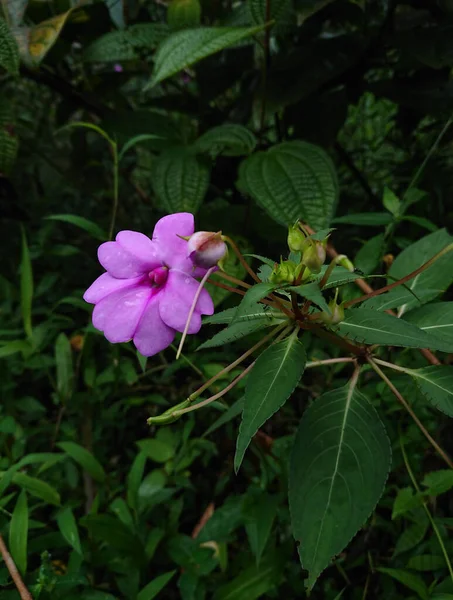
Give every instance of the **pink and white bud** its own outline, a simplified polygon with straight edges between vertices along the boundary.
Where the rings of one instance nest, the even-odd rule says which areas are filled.
[[[188,240],[188,246],[187,251],[189,257],[196,266],[204,268],[210,268],[215,266],[227,256],[227,246],[222,237],[221,232],[209,232],[201,231],[193,234]]]

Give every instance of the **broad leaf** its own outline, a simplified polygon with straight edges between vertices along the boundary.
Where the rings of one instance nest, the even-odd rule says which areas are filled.
[[[441,340],[451,347],[453,353],[453,302],[440,302],[427,305],[418,309],[409,312],[404,319],[414,324],[431,336],[433,336]]]
[[[360,343],[419,348],[429,348],[435,350],[447,351],[447,345],[442,341],[430,336],[413,324],[386,313],[366,308],[359,308],[347,311],[345,320],[335,328],[338,334]]]
[[[95,457],[87,450],[81,446],[73,442],[61,442],[56,445],[65,452],[75,461],[97,481],[102,482],[104,481],[106,476],[103,467]]]
[[[354,266],[367,276],[378,268],[385,248],[385,241],[384,234],[380,234],[367,240],[358,252],[354,260]]]
[[[199,346],[196,350],[202,350],[216,347],[231,343],[250,334],[283,322],[281,317],[283,313],[280,313],[280,318],[275,318],[264,313],[264,317],[259,319],[235,321],[226,328],[216,334],[211,338]]]
[[[410,371],[410,375],[414,378],[419,390],[432,405],[449,416],[453,417],[453,366],[443,365],[433,365]]]
[[[165,210],[170,213],[189,211],[195,214],[202,203],[208,187],[210,174],[209,167],[189,149],[181,147],[169,149],[158,157],[153,164],[153,177],[152,181],[154,190]]]
[[[207,57],[254,35],[265,28],[265,24],[257,27],[238,28],[216,27],[203,27],[183,30],[170,35],[159,47],[155,56],[155,67],[151,84],[154,85]]]
[[[206,152],[213,156],[223,155],[226,156],[240,156],[250,154],[255,148],[257,141],[255,135],[248,129],[242,125],[234,124],[223,124],[209,130],[197,139],[195,143],[196,150],[200,152]]]
[[[227,309],[204,318],[203,321],[204,324],[230,324],[234,319],[238,322],[261,320],[282,317],[282,313],[262,304],[257,304],[250,307],[249,311],[244,311],[242,315],[236,318],[237,309],[236,307]]]
[[[451,243],[453,239],[444,228],[422,238],[401,252],[393,263],[388,274],[397,280],[401,278],[418,268]],[[438,295],[445,291],[453,281],[453,272],[451,268],[451,254],[447,253],[427,269],[409,281],[405,284],[418,296],[420,291],[425,289],[436,290]],[[401,315],[419,304],[415,296],[402,305],[398,312]],[[393,279],[388,282],[393,283]]]
[[[14,474],[12,481],[31,494],[45,501],[46,503],[58,506],[60,505],[60,495],[57,490],[44,481],[21,472],[19,472]]]
[[[260,355],[248,378],[244,398],[244,408],[237,443],[234,464],[236,473],[239,469],[246,450],[252,438],[263,424],[285,403],[296,387],[304,371],[306,360],[305,348],[294,333],[286,339],[272,345]]]
[[[149,583],[139,592],[137,596],[137,600],[151,600],[157,596],[161,591],[169,582],[175,574],[177,572],[174,570],[169,572],[161,574],[154,579]]]
[[[312,588],[320,573],[327,567],[334,556],[340,553],[368,518],[382,494],[390,467],[391,451],[389,440],[377,413],[362,393],[348,385],[325,394],[307,409],[300,423],[292,453],[289,480],[289,496],[292,527],[295,538],[300,544],[298,548],[302,566],[309,571],[308,587]]]
[[[421,577],[408,571],[402,569],[382,568],[378,568],[378,572],[384,573],[395,579],[408,588],[416,592],[421,600],[428,600],[429,594],[427,586]]]
[[[244,320],[244,317],[252,312],[257,310],[256,304],[270,293],[275,290],[278,286],[272,283],[263,282],[254,285],[248,289],[246,293],[243,297],[238,307],[232,323],[238,322],[240,320]]]
[[[426,288],[418,290],[416,294],[409,289],[408,290],[407,284],[400,286],[380,295],[370,298],[362,303],[361,307],[366,308],[370,308],[381,311],[398,308],[409,303],[415,302],[415,306],[421,306],[423,303],[428,302],[440,294],[437,289],[433,290]]]
[[[72,509],[68,507],[66,507],[57,514],[57,521],[60,532],[73,549],[80,555],[82,555],[82,550],[77,525]]]
[[[253,198],[277,222],[286,226],[300,219],[305,221],[315,229],[327,228],[331,223],[338,197],[338,184],[335,169],[331,160],[324,150],[317,146],[302,141],[293,141],[276,145],[267,151],[254,154],[240,164],[238,187]]]
[[[444,469],[440,469],[440,470],[429,473],[423,478],[422,484],[428,488],[423,493],[428,496],[437,496],[450,490],[453,486],[453,470]]]
[[[15,74],[15,75],[19,73],[19,53],[17,44],[8,26],[4,20],[0,17],[0,69],[2,69],[9,73]]]
[[[26,491],[22,491],[19,496],[15,505],[12,516],[9,529],[9,549],[15,564],[21,573],[25,574],[27,567],[27,549],[28,527],[28,521],[29,515]]]

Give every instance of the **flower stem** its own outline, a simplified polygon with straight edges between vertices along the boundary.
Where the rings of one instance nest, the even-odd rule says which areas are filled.
[[[446,562],[449,572],[452,583],[453,581],[453,570],[451,562],[438,528],[428,508],[426,500],[423,500],[423,506],[430,522],[434,532],[437,538]],[[400,445],[405,465],[414,487],[418,494],[422,493],[421,492],[409,462],[402,438],[400,437]]]
[[[386,384],[406,410],[420,429],[423,434],[449,467],[453,469],[453,462],[445,452],[431,436],[412,409],[409,404],[390,380],[371,357],[368,357],[367,360],[370,365]]]
[[[323,360],[315,361],[311,361],[306,363],[305,368],[311,368],[320,366],[324,366],[333,364],[346,363],[355,363],[357,359],[350,357],[342,357],[340,358],[332,358]]]
[[[182,349],[184,344],[191,321],[194,312],[199,298],[205,284],[211,274],[215,269],[215,267],[211,267],[205,274],[200,282],[199,286],[195,295],[188,315],[183,333],[180,342],[176,356],[176,360],[178,360],[181,354]]]
[[[111,221],[109,231],[109,239],[112,239],[116,218],[118,206],[119,198],[119,165],[118,150],[117,143],[112,140],[110,140],[113,158],[113,203]]]
[[[248,289],[252,287],[251,285],[246,283],[241,280],[234,277],[222,271],[219,270],[214,272],[214,275],[216,275],[237,285],[245,288]]]

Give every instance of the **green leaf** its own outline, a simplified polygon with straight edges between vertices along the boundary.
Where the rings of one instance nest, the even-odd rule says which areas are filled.
[[[145,453],[147,457],[156,462],[164,463],[171,459],[174,455],[174,448],[170,445],[162,441],[155,439],[147,439],[136,442],[141,451]]]
[[[352,282],[361,277],[359,274],[352,272],[352,273],[343,267],[338,266],[334,268],[327,282],[323,288],[323,290],[341,286],[346,284]],[[321,271],[317,278],[317,281],[320,281],[328,267],[329,266],[324,265],[321,269]]]
[[[25,352],[30,349],[30,345],[28,342],[21,340],[15,340],[10,342],[2,343],[0,347],[0,358],[6,357],[19,352]]]
[[[164,209],[169,213],[182,212],[186,211],[196,213],[200,207],[208,187],[210,175],[209,167],[188,148],[178,147],[165,151],[154,161],[152,171],[153,177],[152,181],[154,190]]]
[[[256,559],[257,565],[259,565],[260,560],[271,532],[272,525],[277,512],[278,502],[278,497],[263,493],[258,498],[254,498],[254,501],[246,517],[246,524],[245,526],[248,539],[252,552]]]
[[[16,110],[14,105],[6,95],[0,96],[0,172],[5,175],[10,175],[15,164],[19,145],[19,138],[16,131]]]
[[[159,593],[169,582],[175,574],[177,570],[174,570],[160,575],[154,579],[149,583],[139,592],[137,596],[137,600],[151,600],[156,597]]]
[[[20,494],[15,505],[10,523],[9,534],[9,549],[15,564],[20,572],[24,575],[27,569],[27,549],[28,527],[28,506],[26,492],[23,490]]]
[[[427,474],[423,479],[422,484],[428,488],[428,489],[423,492],[425,496],[437,496],[450,490],[453,486],[453,470],[442,469]]]
[[[167,20],[170,27],[175,30],[199,26],[201,18],[201,6],[199,0],[172,0],[168,8],[167,15]]]
[[[278,285],[271,283],[263,282],[254,285],[248,289],[246,293],[243,297],[238,307],[235,315],[233,319],[232,324],[242,319],[251,312],[257,310],[255,305],[278,287]]]
[[[107,234],[95,223],[85,218],[76,215],[68,214],[57,214],[44,217],[48,220],[53,220],[57,221],[64,222],[74,225],[82,229],[88,233],[94,238],[101,241],[106,241],[108,238]]]
[[[152,134],[141,134],[133,137],[128,140],[121,149],[119,153],[119,161],[121,161],[125,154],[132,148],[137,145],[151,140],[164,139],[160,136]]]
[[[197,139],[195,143],[195,149],[199,152],[205,152],[214,157],[219,155],[230,156],[240,156],[250,154],[254,150],[257,143],[255,135],[248,129],[242,125],[234,124],[224,124],[210,129]]]
[[[308,588],[312,588],[320,573],[329,565],[331,558],[340,553],[368,518],[382,494],[390,467],[391,451],[389,440],[377,413],[362,393],[348,385],[325,394],[315,401],[304,413],[297,432],[291,458],[289,480],[289,497],[292,526],[295,538],[300,544],[298,548],[302,566],[309,571]]]
[[[243,161],[240,165],[238,187],[253,198],[275,221],[285,226],[292,224],[300,219],[306,222],[315,229],[329,228],[338,198],[338,182],[334,166],[329,156],[319,147],[302,141],[293,141],[275,145],[265,152],[258,152]]]
[[[430,335],[442,340],[453,349],[453,302],[440,302],[426,305],[415,310],[411,310],[405,317],[406,320],[414,324]]]
[[[387,225],[392,222],[393,218],[390,214],[382,212],[368,212],[364,213],[350,214],[332,219],[332,224],[347,224],[361,226],[369,226],[378,227]]]
[[[32,309],[33,289],[33,277],[31,261],[27,241],[24,230],[22,228],[22,255],[20,273],[21,271],[21,308],[24,327],[25,332],[28,338],[31,338],[33,333],[32,328],[32,317],[31,313]]]
[[[139,561],[143,560],[144,550],[139,538],[130,531],[129,528],[116,518],[111,516],[99,514],[97,515],[88,515],[80,519],[80,524],[87,529],[94,538],[105,542],[112,548],[131,556],[136,557]]]
[[[101,483],[105,481],[106,475],[102,466],[94,456],[87,450],[81,446],[73,442],[67,441],[69,442],[61,442],[56,445],[65,452],[97,481],[101,482]]]
[[[127,480],[127,501],[130,508],[137,511],[138,492],[144,473],[147,457],[145,452],[141,451],[136,456],[128,473]]]
[[[388,188],[386,186],[384,189],[383,204],[386,209],[395,217],[399,217],[401,210],[401,203],[397,196]]]
[[[60,333],[56,340],[55,349],[55,354],[57,377],[57,390],[63,403],[68,400],[72,392],[74,376],[71,347],[70,343],[67,337],[64,333]]]
[[[410,558],[407,564],[407,568],[413,570],[430,572],[446,568],[446,562],[444,556],[430,555],[417,555]]]
[[[57,522],[61,533],[65,539],[76,552],[80,555],[82,555],[82,550],[80,542],[79,534],[75,518],[72,510],[70,507],[66,507],[57,514]]]
[[[152,80],[150,85],[154,85],[207,57],[251,37],[267,26],[263,26],[238,28],[218,27],[203,27],[179,31],[169,36],[159,47],[155,56],[155,67]]]
[[[238,416],[242,413],[244,404],[244,398],[240,398],[235,402],[217,419],[210,426],[203,435],[203,437],[206,437],[218,429]]]
[[[289,290],[294,291],[299,295],[305,299],[309,300],[317,306],[322,310],[331,313],[327,303],[317,282],[312,283],[306,284],[298,286],[288,288]]]
[[[37,478],[29,476],[20,472],[13,475],[12,482],[27,491],[31,494],[41,499],[50,504],[58,506],[60,505],[60,496],[56,489],[45,482]]]
[[[393,555],[395,557],[417,546],[423,539],[429,527],[429,523],[427,519],[425,519],[408,526],[398,539],[395,548]]]
[[[413,324],[388,314],[367,308],[359,308],[346,311],[346,319],[334,328],[339,334],[347,338],[360,343],[419,348],[431,348],[445,351],[445,344],[441,341],[429,336],[423,331]]]
[[[9,73],[16,75],[19,73],[19,53],[17,44],[6,22],[0,17],[0,69],[2,69]]]
[[[281,319],[282,314],[280,311],[276,311],[262,304],[258,304],[250,307],[250,311],[246,312],[246,311],[236,319],[239,322],[252,321],[256,320],[260,321],[265,319],[276,318],[280,317]],[[203,319],[203,324],[231,324],[235,319],[237,311],[237,306],[214,314]]]
[[[444,228],[422,238],[401,252],[397,257],[389,270],[389,275],[396,279],[400,279],[418,268],[451,243],[453,239]],[[399,309],[398,314],[401,315],[419,304],[416,296],[425,289],[437,290],[437,295],[443,293],[453,281],[453,272],[451,268],[451,254],[447,253],[427,269],[412,279],[405,284],[416,294]],[[389,284],[395,280],[389,280]]]
[[[85,62],[119,62],[139,59],[142,52],[148,50],[152,50],[167,37],[169,33],[169,29],[167,25],[163,23],[139,23],[129,27],[123,31],[112,31],[98,38],[87,47],[82,55]]]
[[[235,471],[239,470],[246,450],[252,438],[263,424],[285,403],[296,387],[304,371],[306,360],[306,354],[304,346],[297,338],[297,331],[286,339],[272,345],[259,356],[247,380],[244,401],[244,407],[241,424],[237,441],[234,463]]]
[[[363,273],[367,275],[371,274],[379,266],[385,247],[385,238],[384,234],[380,234],[367,240],[357,254],[353,262],[356,268],[360,270]]]
[[[414,370],[410,370],[409,373],[414,379],[418,388],[425,398],[435,407],[449,416],[453,417],[453,366],[445,365],[433,365]]]
[[[244,568],[238,576],[228,583],[218,588],[213,596],[213,600],[255,600],[261,597],[279,583],[282,575],[282,567],[281,560],[276,557],[267,557],[261,561],[259,566],[252,566]]]
[[[419,576],[402,569],[382,568],[375,569],[381,573],[385,573],[416,593],[423,600],[428,600],[429,596],[428,588],[424,582]]]
[[[409,487],[399,489],[393,505],[392,514],[392,520],[409,512],[416,508],[420,507],[423,503],[423,499],[420,494],[414,495],[413,489]]]
[[[273,21],[272,28],[272,33],[283,33],[290,27],[296,25],[296,12],[294,8],[292,0],[249,0],[248,4],[252,22],[255,24],[262,24],[269,20]],[[269,8],[267,5],[269,2]]]
[[[418,290],[416,295],[406,287],[402,285],[398,287],[378,296],[370,298],[362,303],[360,307],[367,308],[371,308],[375,310],[383,311],[400,307],[410,302],[415,301],[417,306],[421,306],[423,303],[428,302],[440,294],[437,289],[433,290],[427,288]],[[405,320],[410,320],[404,315]]]
[[[216,334],[211,338],[199,346],[196,350],[204,350],[210,348],[222,346],[238,340],[254,332],[282,323],[282,313],[280,313],[280,319],[265,315],[264,318],[249,320],[242,320],[231,324],[226,328]]]

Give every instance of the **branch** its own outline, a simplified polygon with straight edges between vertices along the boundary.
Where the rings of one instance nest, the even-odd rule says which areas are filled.
[[[0,534],[0,551],[1,555],[18,591],[20,596],[21,600],[33,600],[32,596],[25,585],[21,576],[18,570],[10,553],[9,552],[2,536]]]

